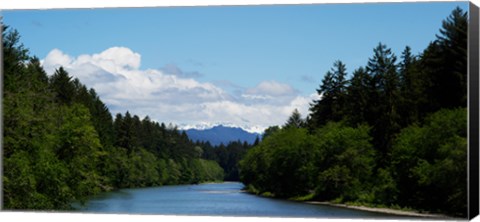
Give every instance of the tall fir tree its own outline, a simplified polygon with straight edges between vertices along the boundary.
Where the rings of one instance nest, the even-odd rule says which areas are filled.
[[[391,146],[394,134],[398,132],[400,128],[398,123],[400,118],[397,107],[400,99],[400,80],[397,70],[396,57],[386,45],[379,43],[377,47],[374,50],[374,56],[369,59],[366,69],[371,81],[369,85],[370,86],[368,107],[371,109],[366,113],[370,114],[366,121],[372,126],[373,126],[372,133],[374,140],[373,142],[376,149],[380,151],[379,161],[381,166],[389,160],[386,157]]]
[[[426,112],[433,112],[443,108],[449,108],[466,107],[467,99],[467,35],[468,19],[467,12],[463,12],[463,9],[457,7],[446,20],[442,21],[442,26],[436,40],[429,45],[422,55],[421,63],[424,74],[428,79],[429,89],[427,92],[429,103],[426,108]]]
[[[300,128],[304,127],[305,123],[304,119],[302,118],[300,113],[299,113],[298,109],[294,109],[294,110],[291,115],[288,119],[284,126],[285,127],[293,127]]]
[[[349,84],[347,88],[346,105],[346,110],[347,120],[350,125],[355,126],[359,124],[366,123],[367,119],[368,103],[368,92],[369,87],[370,77],[364,68],[362,66],[353,72],[353,77],[349,80]]]
[[[60,68],[56,70],[54,74],[50,77],[50,83],[56,95],[56,102],[62,105],[70,105],[74,102],[75,94],[76,94],[75,85],[73,81],[71,76],[68,73],[63,67],[60,67]]]
[[[320,99],[313,102],[310,106],[310,111],[311,113],[309,119],[310,120],[308,124],[311,129],[317,128],[325,124],[329,121],[338,121],[342,119],[345,111],[345,100],[347,84],[346,76],[347,74],[345,64],[338,60],[334,64],[332,69],[326,73],[323,79],[319,89],[317,89],[317,93],[320,97]]]

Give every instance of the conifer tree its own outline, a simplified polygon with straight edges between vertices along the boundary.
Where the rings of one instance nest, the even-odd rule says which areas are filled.
[[[304,127],[305,122],[302,118],[300,113],[299,113],[298,109],[294,109],[294,110],[291,115],[288,119],[284,126],[284,128],[287,127],[293,127],[300,128]]]
[[[76,92],[74,83],[72,82],[72,78],[63,67],[59,67],[61,68],[57,69],[50,79],[50,83],[56,95],[56,102],[62,105],[71,105],[75,97]]]
[[[316,128],[325,124],[329,121],[338,121],[342,119],[345,111],[345,99],[347,83],[346,76],[347,75],[345,65],[340,61],[336,61],[333,68],[327,72],[323,79],[319,89],[317,89],[317,92],[320,97],[320,99],[313,102],[313,104],[310,104],[310,109],[311,113],[309,118],[310,122],[308,124],[311,129]]]
[[[374,50],[374,56],[370,58],[366,68],[371,80],[370,85],[368,106],[369,108],[367,120],[370,125],[373,126],[372,132],[374,140],[373,142],[375,147],[380,151],[381,155],[380,159],[382,163],[387,161],[386,157],[387,153],[391,146],[393,136],[400,128],[398,123],[400,117],[398,113],[398,105],[400,98],[400,80],[397,70],[396,57],[386,45],[379,43],[377,47]]]
[[[346,113],[348,121],[352,126],[355,126],[362,123],[366,123],[367,119],[368,103],[368,84],[370,80],[370,76],[366,72],[365,68],[361,67],[353,72],[353,76],[350,80],[347,88],[346,105]]]
[[[468,21],[467,12],[463,12],[463,9],[457,7],[446,20],[442,21],[442,27],[436,41],[432,42],[423,55],[424,65],[422,68],[430,79],[430,85],[432,89],[429,95],[429,100],[432,101],[431,107],[431,111],[435,111],[441,108],[449,108],[466,107],[467,97],[467,33]]]

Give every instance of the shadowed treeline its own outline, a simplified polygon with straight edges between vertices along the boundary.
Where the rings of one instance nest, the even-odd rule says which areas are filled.
[[[331,70],[326,73],[317,91],[320,99],[311,103],[310,113],[304,121],[296,110],[283,127],[274,126],[267,129],[264,139],[259,145],[249,150],[240,164],[240,177],[250,191],[263,195],[302,200],[316,200],[427,211],[465,217],[467,212],[467,14],[457,7],[442,24],[440,32],[422,53],[413,56],[408,45],[398,58],[386,45],[379,43],[365,67],[358,67],[348,79],[345,64],[337,60]]]
[[[202,158],[203,149],[190,141],[185,133],[181,133],[174,127],[169,127],[153,121],[146,117],[142,120],[128,112],[123,115],[118,113],[115,119],[93,89],[88,89],[77,79],[73,79],[61,66],[52,76],[48,76],[43,69],[38,58],[30,56],[28,51],[20,41],[20,36],[17,31],[6,28],[3,33],[4,74],[3,109],[4,130],[3,141],[3,205],[5,209],[69,210],[73,201],[84,201],[90,196],[101,192],[120,188],[153,186],[169,184],[199,183],[205,181],[219,181],[224,179],[224,171],[217,162]]]

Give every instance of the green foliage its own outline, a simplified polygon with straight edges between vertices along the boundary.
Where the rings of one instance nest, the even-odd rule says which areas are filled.
[[[368,106],[370,89],[369,89],[370,77],[362,66],[361,67],[353,72],[353,77],[349,80],[350,84],[347,88],[346,106],[346,110],[347,120],[350,125],[354,126],[359,124],[366,123],[368,116],[370,107]]]
[[[299,201],[308,201],[314,199],[315,195],[314,193],[309,193],[309,194],[302,196],[300,196],[289,198],[290,200]]]
[[[250,191],[259,194],[268,193],[276,197],[300,197],[314,194],[314,199],[338,202],[360,203],[375,206],[385,206],[406,209],[412,208],[461,216],[467,216],[467,124],[466,110],[467,88],[467,37],[468,15],[457,7],[442,24],[439,35],[420,55],[413,55],[409,46],[405,47],[399,62],[390,48],[380,43],[373,51],[373,55],[366,66],[356,69],[348,81],[344,63],[335,62],[332,69],[326,73],[317,92],[320,99],[311,103],[310,114],[307,118],[308,133],[290,126],[299,115],[292,115],[283,129],[272,127],[266,130],[263,141],[251,148],[240,162],[240,177]],[[304,159],[305,154],[314,159]]]
[[[138,187],[155,186],[160,185],[160,176],[157,169],[158,167],[157,158],[153,154],[149,152],[144,149],[140,148],[136,152],[131,154],[128,160],[127,164],[127,176],[124,186],[129,187]]]
[[[278,126],[271,126],[266,129],[265,130],[263,136],[263,140],[264,140],[271,135],[280,130],[280,127]]]
[[[361,194],[368,191],[368,187],[365,186],[371,177],[374,164],[374,151],[370,142],[371,138],[369,135],[369,127],[363,125],[356,128],[347,127],[340,123],[329,123],[325,126],[317,131],[317,135],[319,143],[319,148],[322,154],[322,158],[317,164],[319,168],[316,191],[319,198],[326,200],[330,200],[337,197],[341,197],[345,200],[354,200]]]
[[[338,60],[334,63],[334,67],[329,71],[325,75],[319,88],[317,92],[321,99],[314,101],[311,105],[310,110],[311,112],[310,117],[309,128],[315,128],[320,127],[324,125],[330,121],[340,121],[345,113],[346,99],[345,95],[347,90],[346,69],[345,64]]]
[[[176,163],[173,159],[168,159],[167,164],[168,162],[167,173],[168,171],[167,176],[168,174],[167,184],[178,184],[180,183],[181,171],[181,166]]]
[[[39,194],[35,190],[36,183],[35,178],[31,175],[33,175],[32,161],[30,159],[29,153],[24,151],[20,151],[15,153],[8,158],[5,158],[4,162],[4,169],[10,169],[8,170],[4,170],[3,180],[4,184],[4,205],[7,206],[18,209],[25,209],[35,206],[35,199],[31,198]]]
[[[316,151],[314,148],[314,139],[308,135],[306,129],[293,127],[289,127],[278,131],[268,137],[257,146],[248,151],[244,159],[240,161],[241,177],[242,181],[247,184],[251,184],[262,193],[268,191],[274,195],[280,197],[290,197],[307,194],[313,187],[314,169],[312,164],[316,157]]]
[[[398,105],[400,101],[400,79],[397,70],[396,57],[386,45],[380,43],[374,50],[374,56],[370,58],[366,69],[368,74],[371,78],[369,96],[369,101],[367,105],[370,109],[368,112],[367,123],[374,128],[372,128],[373,143],[379,152],[378,158],[377,162],[381,165],[385,165],[388,160],[388,154],[392,142],[393,136],[400,129],[399,124]]]
[[[347,200],[354,199],[363,192],[366,192],[368,187],[362,187],[361,184],[370,178],[373,162],[373,151],[368,133],[368,127],[363,126],[356,128],[345,127],[340,123],[329,123],[314,135],[310,135],[306,129],[293,127],[284,128],[271,135],[254,148],[250,149],[244,159],[240,162],[241,176],[242,182],[252,187],[260,193],[268,192],[277,197],[295,197],[315,194],[316,198],[330,200],[341,196]]]
[[[196,169],[199,180],[198,182],[213,181],[223,181],[224,177],[224,170],[219,166],[217,162],[209,160],[199,159],[194,159],[194,169]]]
[[[300,128],[305,126],[305,122],[302,118],[300,113],[299,113],[298,109],[296,109],[292,112],[291,116],[288,119],[284,126],[285,127],[295,127]]]
[[[28,55],[28,51],[25,47],[20,41],[20,33],[16,30],[12,30],[8,27],[4,27],[2,35],[3,53],[3,73],[4,71],[3,79],[4,89],[5,91],[19,89],[19,84],[18,80],[25,78],[24,72],[25,70],[24,63],[30,59],[30,56]]]
[[[410,208],[447,213],[458,216],[467,216],[467,117],[466,113],[467,89],[467,14],[457,7],[442,24],[439,34],[420,55],[413,55],[409,47],[404,48],[400,62],[387,46],[380,43],[366,65],[355,70],[348,80],[345,64],[337,60],[326,74],[317,92],[320,98],[311,104],[309,117],[305,121],[295,110],[283,128],[272,126],[265,131],[262,142],[259,138],[253,145],[237,142],[213,147],[208,143],[192,143],[184,132],[180,132],[175,127],[152,121],[147,116],[143,120],[129,113],[112,115],[93,89],[89,89],[77,79],[73,79],[62,66],[49,78],[37,58],[29,56],[28,51],[20,41],[20,34],[15,30],[6,29],[3,33],[4,82],[3,101],[3,189],[5,209],[29,209],[56,210],[69,209],[72,201],[84,201],[88,196],[104,191],[121,188],[204,182],[222,180],[241,180],[251,192],[268,196],[359,203],[375,206],[389,206],[403,209]]]
[[[245,156],[246,151],[252,146],[246,142],[242,143],[239,141],[233,141],[226,145],[226,146],[222,144],[213,148],[209,143],[197,143],[197,147],[202,148],[202,158],[209,160],[212,160],[218,163],[220,167],[224,169],[225,173],[224,180],[227,181],[239,181],[239,166],[238,168],[239,161]]]
[[[359,196],[359,201],[362,202],[367,203],[391,205],[397,203],[398,195],[398,191],[397,184],[395,180],[389,170],[379,168],[375,174],[373,183],[374,185],[370,193],[367,193],[362,196]]]
[[[428,210],[441,209],[450,213],[455,213],[461,215],[466,215],[467,204],[466,181],[467,176],[466,172],[467,166],[467,137],[466,133],[467,125],[467,113],[465,108],[452,110],[441,110],[428,117],[422,127],[416,125],[405,128],[399,135],[394,146],[392,153],[392,167],[400,191],[399,198],[400,203]]]
[[[63,210],[70,209],[73,201],[83,202],[90,196],[100,192],[119,188],[151,186],[166,184],[193,183],[224,180],[224,171],[215,161],[200,159],[203,150],[191,142],[185,134],[180,132],[173,127],[168,129],[162,124],[150,121],[147,116],[142,122],[138,116],[127,113],[123,117],[120,113],[114,121],[106,105],[102,102],[93,89],[89,89],[77,79],[73,79],[64,68],[60,67],[52,76],[48,77],[36,57],[30,57],[27,50],[20,42],[20,34],[14,30],[3,32],[3,49],[5,66],[3,100],[4,127],[3,136],[3,193],[5,209],[16,209]],[[231,159],[238,162],[240,155]]]
[[[399,65],[400,83],[400,106],[398,110],[402,118],[399,120],[399,124],[404,127],[412,123],[418,123],[422,117],[422,110],[421,108],[427,104],[426,82],[427,82],[425,78],[419,69],[420,69],[418,57],[413,55],[409,46],[408,45],[402,53],[402,60]]]
[[[72,77],[65,71],[63,67],[58,68],[56,71],[50,79],[51,88],[52,88],[56,95],[56,102],[62,105],[65,104],[70,105],[73,101],[75,94],[75,86],[72,81]]]

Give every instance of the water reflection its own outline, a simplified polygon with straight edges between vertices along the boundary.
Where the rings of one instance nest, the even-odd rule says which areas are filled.
[[[133,189],[124,189],[119,191],[106,193],[92,198],[82,207],[77,207],[80,211],[85,212],[117,213],[140,214],[181,215],[194,215],[199,216],[203,215],[218,216],[257,216],[280,217],[311,217],[334,218],[378,218],[393,217],[390,215],[326,206],[315,205],[290,201],[259,197],[242,191],[243,184],[239,183],[229,182],[228,183],[210,184],[169,186]]]

